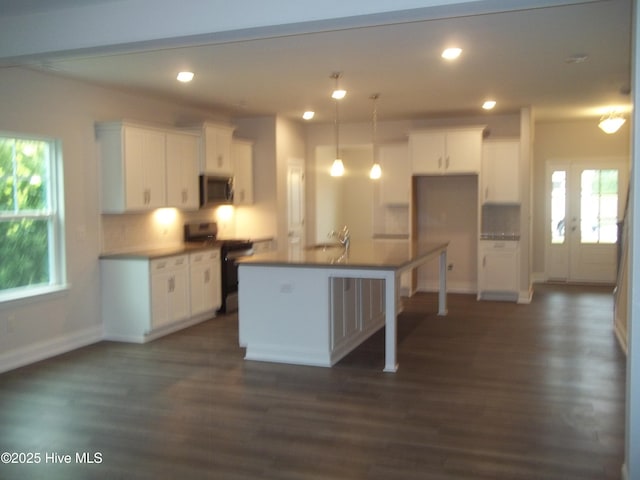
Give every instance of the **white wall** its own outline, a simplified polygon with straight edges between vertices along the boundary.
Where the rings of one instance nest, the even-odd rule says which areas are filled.
[[[233,123],[236,127],[234,135],[241,138],[251,139],[253,143],[253,167],[254,205],[236,208],[236,225],[235,236],[239,238],[276,238],[278,234],[278,222],[276,144],[276,117],[259,117],[257,118],[234,118]]]
[[[122,118],[172,125],[185,119],[206,118],[219,121],[224,118],[207,111],[139,95],[97,87],[39,72],[20,68],[0,68],[0,103],[2,110],[0,117],[0,131],[38,135],[60,139],[62,144],[64,168],[65,224],[68,281],[71,287],[63,293],[24,301],[0,303],[0,319],[13,319],[13,332],[0,336],[0,371],[97,340],[101,334],[99,277],[100,229],[98,166],[94,127],[94,122]]]

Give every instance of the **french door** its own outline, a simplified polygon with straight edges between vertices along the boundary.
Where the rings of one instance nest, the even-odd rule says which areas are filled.
[[[628,171],[627,164],[623,161],[580,161],[548,162],[546,176],[547,185],[546,244],[546,275],[548,279],[580,283],[615,283],[617,271],[618,222],[622,220],[627,193]]]

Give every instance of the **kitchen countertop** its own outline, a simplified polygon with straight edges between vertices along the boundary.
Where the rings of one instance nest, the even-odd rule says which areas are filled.
[[[449,242],[404,242],[375,240],[375,241],[352,242],[348,253],[339,245],[324,248],[305,248],[288,251],[274,251],[242,258],[237,261],[242,266],[282,266],[324,268],[328,267],[347,268],[368,268],[382,270],[398,270],[412,267],[414,263],[418,262],[425,257],[433,255],[447,248]]]
[[[214,249],[219,249],[221,246],[221,241],[216,241],[208,244],[200,243],[187,243],[170,247],[143,249],[125,252],[101,254],[99,258],[104,260],[123,259],[138,259],[149,260],[191,253],[199,251],[204,251]]]

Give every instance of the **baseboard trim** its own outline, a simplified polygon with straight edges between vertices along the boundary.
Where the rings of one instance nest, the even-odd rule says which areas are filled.
[[[83,330],[37,343],[5,353],[0,354],[0,373],[6,372],[21,367],[55,356],[101,341],[103,337],[103,330],[101,324]]]

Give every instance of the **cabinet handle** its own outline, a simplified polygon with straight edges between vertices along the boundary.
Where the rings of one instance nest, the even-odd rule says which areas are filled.
[[[217,158],[218,167],[222,167],[223,163],[223,155],[219,154]]]
[[[208,268],[204,273],[204,281],[205,283],[209,283],[210,279],[210,271]]]
[[[483,268],[486,267],[486,256],[487,255],[483,256],[483,260],[482,264]]]
[[[446,164],[445,169],[448,169],[450,164],[450,158],[447,154],[446,159]]]
[[[174,291],[175,286],[174,277],[170,277],[168,283],[168,292],[170,293]]]
[[[488,199],[489,197],[488,192],[489,194],[489,187],[486,187],[485,190],[485,199]]]
[[[182,201],[183,203],[187,203],[188,197],[188,193],[186,189],[183,189],[182,192]]]
[[[440,156],[438,160],[438,168],[442,168],[442,157]]]

